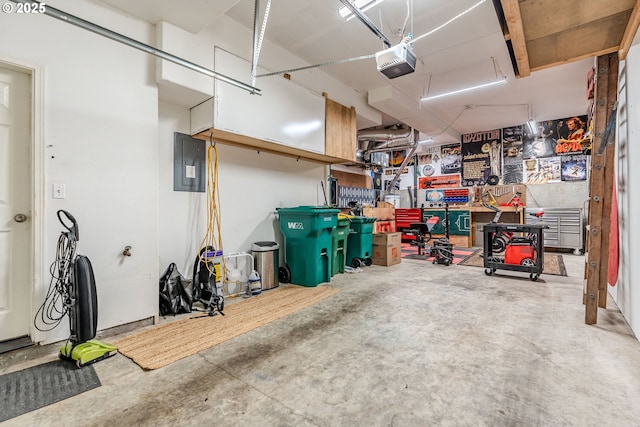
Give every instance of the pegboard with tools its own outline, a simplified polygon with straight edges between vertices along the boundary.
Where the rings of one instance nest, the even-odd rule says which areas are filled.
[[[523,185],[500,185],[492,186],[487,185],[483,186],[478,186],[473,188],[473,206],[481,206],[487,204],[493,206],[513,206],[517,207],[522,206],[526,206],[526,187]]]
[[[365,205],[374,206],[375,204],[376,190],[372,189],[355,187],[342,186],[338,186],[338,200],[337,198],[338,208],[349,208],[349,202],[355,202],[362,206],[367,206]]]

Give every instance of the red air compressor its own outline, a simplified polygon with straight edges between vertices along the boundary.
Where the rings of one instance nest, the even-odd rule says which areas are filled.
[[[535,265],[536,253],[535,246],[535,242],[526,238],[516,238],[512,238],[511,241],[507,245],[505,251],[505,256],[504,260],[505,264],[510,264],[530,266]]]

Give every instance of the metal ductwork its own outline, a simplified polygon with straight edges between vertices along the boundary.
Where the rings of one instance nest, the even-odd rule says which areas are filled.
[[[382,142],[395,142],[399,140],[407,139],[412,135],[412,130],[407,127],[393,127],[395,128],[383,129],[366,129],[358,131],[357,137],[359,141]]]
[[[398,125],[394,127],[385,129],[366,129],[359,131],[357,136],[358,144],[357,158],[366,163],[370,162],[375,164],[379,164],[384,166],[388,166],[388,153],[386,162],[378,156],[375,159],[371,157],[373,153],[383,154],[384,151],[398,147],[406,148],[412,141],[413,129],[403,126]]]
[[[383,129],[366,129],[358,131],[357,140],[358,138],[358,148],[364,151],[368,151],[374,149],[379,149],[389,147],[393,145],[406,144],[410,142],[412,134],[412,129],[407,127],[393,127],[395,128]]]
[[[381,198],[384,198],[385,195],[390,194],[394,187],[396,183],[399,179],[402,172],[412,158],[415,153],[418,146],[418,136],[419,132],[412,129],[410,133],[411,135],[411,145],[407,148],[408,150],[402,163],[398,168],[396,173],[394,177],[390,183],[387,189],[383,189],[381,193]]]

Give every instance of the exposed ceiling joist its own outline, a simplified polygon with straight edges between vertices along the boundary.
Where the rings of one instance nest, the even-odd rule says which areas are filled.
[[[620,51],[621,58],[625,56],[640,24],[640,0],[617,0],[613,1],[593,0],[508,0],[496,0],[498,15],[502,14],[502,24],[505,29],[505,41],[511,50],[513,64],[517,76],[524,77],[532,72],[553,67],[575,61]]]
[[[525,36],[527,41],[535,40],[561,32],[587,25],[597,24],[602,18],[609,17],[625,12],[630,13],[636,0],[561,0],[525,0],[520,2],[520,8],[524,24]]]
[[[530,75],[529,55],[528,55],[522,20],[519,4],[518,0],[500,0],[508,29],[508,35],[504,36],[506,41],[511,44],[517,67],[516,74],[519,77],[526,77]]]
[[[527,42],[531,71],[547,68],[588,57],[599,56],[617,51],[631,11],[626,11],[610,16],[606,16],[595,21],[570,28],[533,40]]]
[[[620,44],[619,53],[619,60],[625,60],[627,54],[636,34],[638,29],[640,25],[640,0],[636,0],[636,3],[634,7],[627,25],[623,36]]]

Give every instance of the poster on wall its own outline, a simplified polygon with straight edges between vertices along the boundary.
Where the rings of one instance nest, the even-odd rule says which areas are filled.
[[[459,174],[454,175],[445,175],[425,177],[418,177],[419,188],[422,189],[443,188],[460,187],[461,179]]]
[[[538,176],[537,177],[538,169],[538,159],[527,159],[523,161],[523,176],[524,182],[528,184],[533,183],[537,180]]]
[[[568,153],[577,154],[591,154],[591,148],[592,144],[591,137],[587,131],[587,114],[580,116],[574,116],[558,121],[557,128],[558,138],[556,148],[556,154],[563,155]]]
[[[400,176],[398,180],[395,184],[393,189],[390,189],[389,187],[397,172],[400,168],[385,168],[382,176],[383,186],[384,190],[401,190],[409,188],[414,186],[414,166],[406,166]]]
[[[561,157],[556,156],[540,159],[538,161],[538,171],[545,183],[552,183],[561,181]]]
[[[591,141],[587,134],[587,115],[575,116],[563,119],[543,121],[538,122],[538,131],[536,135],[532,135],[527,128],[525,129],[523,145],[523,158],[542,158],[565,154],[575,153],[590,154],[591,150]]]
[[[372,171],[371,174],[372,181],[373,185],[373,189],[377,190],[381,190],[382,188],[382,172],[376,171]]]
[[[390,152],[389,161],[389,166],[400,166],[403,162],[405,159],[407,154],[407,150],[401,150],[397,151],[392,151]],[[407,165],[413,165],[414,163],[414,158],[412,157],[407,163]]]
[[[421,153],[417,155],[417,177],[425,177],[441,175],[441,165],[440,146],[434,147],[427,147],[423,149]]]
[[[503,164],[502,173],[502,180],[503,184],[518,184],[523,182],[523,132],[523,125],[518,126],[514,126],[502,129]]]
[[[570,154],[561,156],[561,181],[581,181],[587,179],[587,155],[581,154]]]
[[[560,156],[537,159],[528,159],[523,161],[525,172],[525,182],[528,184],[544,184],[557,182],[561,182],[561,171],[562,165]]]
[[[461,171],[462,156],[461,155],[461,145],[457,143],[453,144],[449,144],[441,146],[441,174],[459,174]]]
[[[389,166],[400,166],[404,160],[406,155],[406,150],[402,150],[398,151],[392,151],[388,154],[390,154],[389,159]]]
[[[499,181],[501,174],[501,156],[502,152],[501,133],[501,129],[493,129],[495,130],[485,131],[462,135],[462,186],[466,186],[483,185],[490,182],[490,177]]]
[[[525,126],[523,141],[523,159],[536,158],[540,158],[551,157],[556,155],[555,149],[558,136],[556,129],[557,121],[553,120],[537,122],[538,126],[537,134],[532,134],[527,126]]]

